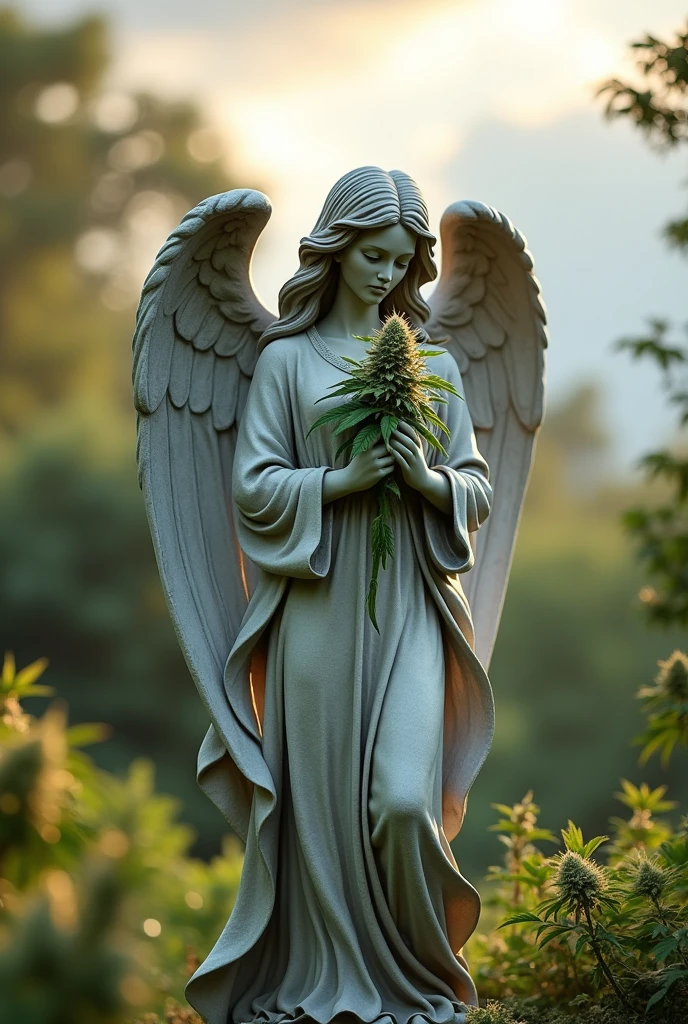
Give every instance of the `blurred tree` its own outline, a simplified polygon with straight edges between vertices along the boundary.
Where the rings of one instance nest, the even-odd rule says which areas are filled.
[[[158,764],[161,785],[184,799],[188,818],[201,832],[200,850],[211,852],[225,828],[223,819],[195,787],[195,755],[207,727],[207,715],[183,661],[163,599],[131,452],[104,457],[104,448],[87,424],[82,427],[82,440],[21,442],[16,445],[16,458],[0,474],[0,565],[1,636],[22,662],[34,657],[38,636],[51,650],[51,677],[60,695],[69,701],[76,721],[103,721],[110,727],[110,739],[94,752],[100,766],[121,772],[136,756],[148,756]]]
[[[666,41],[648,34],[642,39],[631,44],[631,48],[639,53],[638,68],[640,80],[636,82],[623,81],[617,78],[608,79],[599,89],[599,96],[606,96],[606,110],[609,117],[630,119],[659,148],[671,147],[688,142],[688,24],[685,30],[677,32],[674,40]],[[688,248],[688,217],[670,222],[664,230],[669,241],[681,248]]]
[[[103,83],[108,66],[108,34],[104,20],[92,17],[64,29],[40,29],[28,24],[14,9],[0,8],[0,277],[0,438],[14,435],[45,406],[74,398],[80,391],[130,410],[129,360],[132,313],[140,283],[157,247],[184,212],[205,196],[232,187],[223,168],[220,139],[203,122],[194,104],[169,102],[147,95],[132,96],[105,90]]]
[[[224,166],[221,138],[204,122],[195,104],[115,91],[105,85],[109,61],[108,29],[102,18],[88,18],[65,28],[42,28],[28,23],[16,10],[0,7],[0,352],[0,471],[3,481],[0,509],[0,606],[6,647],[16,647],[21,657],[36,649],[38,630],[45,629],[57,681],[80,719],[105,719],[112,728],[112,739],[97,753],[101,764],[123,769],[136,754],[147,753],[161,763],[163,783],[193,805],[201,832],[217,836],[224,826],[209,802],[196,799],[195,754],[207,721],[177,646],[161,593],[141,497],[135,479],[134,418],[131,394],[131,338],[135,307],[142,282],[156,252],[180,217],[203,197],[234,186]]]
[[[640,558],[654,585],[644,585],[639,593],[651,622],[688,625],[688,449],[685,432],[688,421],[688,347],[684,341],[673,341],[670,336],[670,324],[656,317],[650,321],[649,330],[640,337],[622,339],[617,346],[630,352],[634,358],[649,358],[659,367],[669,401],[677,407],[679,432],[676,445],[648,453],[640,462],[649,479],[658,480],[662,486],[662,499],[655,507],[639,506],[627,511],[624,518],[626,527],[637,543]],[[607,115],[628,118],[659,148],[685,146],[688,141],[688,27],[669,42],[650,35],[630,45],[641,55],[637,65],[641,81],[632,84],[615,78],[603,83],[599,94],[607,98]],[[669,244],[688,254],[688,217],[681,217],[666,225],[664,232]]]

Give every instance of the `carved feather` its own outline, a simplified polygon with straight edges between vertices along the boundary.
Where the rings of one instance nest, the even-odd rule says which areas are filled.
[[[489,465],[494,494],[492,511],[475,538],[476,560],[473,568],[462,579],[472,610],[476,633],[476,651],[487,667],[496,636],[536,435],[543,414],[545,349],[548,343],[545,311],[525,240],[505,215],[478,202],[458,202],[447,208],[441,222],[443,261],[439,284],[430,298],[431,315],[426,327],[431,338],[439,338],[454,356],[462,376],[468,408],[474,425],[479,449]]]
[[[134,339],[134,391],[138,420],[137,455],[141,482],[165,595],[189,668],[214,720],[224,712],[216,703],[224,697],[222,672],[248,600],[243,580],[250,584],[256,577],[252,565],[243,565],[234,527],[230,496],[237,421],[244,407],[257,354],[257,338],[274,318],[259,302],[252,289],[249,266],[254,246],[270,215],[268,198],[252,190],[236,190],[210,197],[187,214],[165,242],[143,286]],[[246,825],[229,810],[229,817],[240,832]]]

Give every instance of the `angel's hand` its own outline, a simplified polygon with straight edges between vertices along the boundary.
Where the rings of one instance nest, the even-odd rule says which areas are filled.
[[[345,473],[350,493],[366,490],[378,483],[394,470],[394,460],[383,444],[379,443],[353,457],[351,461],[343,471]]]
[[[395,464],[394,458],[381,443],[355,456],[344,469],[328,469],[323,478],[323,505],[346,495],[366,490],[378,483],[394,470]]]
[[[405,482],[418,491],[442,512],[449,514],[452,509],[452,499],[449,481],[443,474],[428,467],[420,439],[412,427],[403,422],[399,422],[398,426],[391,434],[389,448],[399,465]]]
[[[418,435],[413,428],[401,420],[397,428],[392,431],[389,443],[389,449],[399,465],[404,481],[413,488],[423,493],[427,488],[430,470],[427,464],[424,452]]]

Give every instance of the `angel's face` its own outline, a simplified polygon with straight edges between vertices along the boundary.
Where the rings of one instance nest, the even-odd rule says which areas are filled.
[[[417,236],[399,223],[384,228],[361,231],[352,243],[334,257],[341,267],[341,281],[366,305],[379,304],[402,280],[415,253]]]

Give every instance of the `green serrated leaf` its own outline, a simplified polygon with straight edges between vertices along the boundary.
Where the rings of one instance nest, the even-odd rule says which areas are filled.
[[[435,435],[430,432],[425,426],[416,421],[413,424],[414,427],[428,443],[432,447],[439,451],[443,454],[448,457],[448,453],[442,444]]]
[[[364,426],[357,434],[353,441],[352,448],[352,458],[360,453],[366,451],[376,443],[381,437],[381,428],[379,423]]]
[[[539,947],[540,949],[544,948],[547,944],[556,939],[569,932],[572,929],[561,926],[555,931],[553,931],[549,934],[542,940],[539,943]]]
[[[328,423],[339,419],[346,414],[348,410],[348,406],[343,404],[324,413],[316,420],[310,428],[306,436],[308,437],[312,431]]]
[[[382,437],[385,444],[388,445],[392,433],[397,427],[399,422],[398,418],[392,415],[383,415],[381,422],[381,427]]]
[[[352,448],[354,440],[353,438],[349,438],[340,445],[335,454],[335,462],[339,457],[339,456]]]
[[[511,916],[503,922],[497,927],[500,929],[509,925],[521,923],[536,922],[541,925],[542,919],[535,914],[530,912],[525,912],[523,913]]]
[[[365,407],[363,408],[358,408],[349,413],[333,431],[333,436],[337,435],[370,417],[371,413],[369,408]]]

